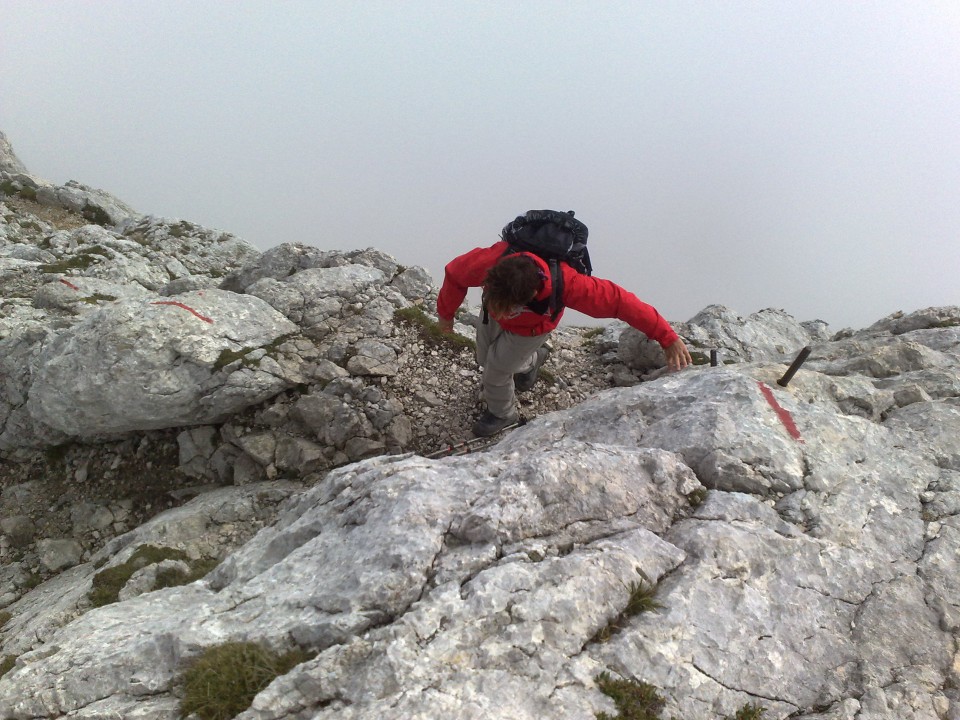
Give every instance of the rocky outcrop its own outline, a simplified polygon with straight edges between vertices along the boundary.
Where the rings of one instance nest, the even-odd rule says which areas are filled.
[[[778,360],[794,355],[805,346],[828,339],[830,335],[827,324],[822,321],[799,322],[781,309],[765,309],[744,318],[732,310],[720,305],[710,305],[686,322],[674,323],[673,327],[686,343],[696,365],[708,364],[711,360],[711,353],[715,353],[717,362],[727,364],[747,361]],[[658,344],[648,339],[640,332],[619,324],[614,328],[623,330],[618,339],[617,350],[619,359],[630,368],[643,372],[663,367],[662,352]]]
[[[232,639],[306,648],[316,654],[263,691],[242,718],[438,717],[447,714],[493,718],[589,718],[612,707],[594,683],[601,671],[654,684],[666,696],[666,715],[719,720],[750,702],[765,707],[769,717],[815,719],[883,717],[941,718],[956,706],[956,637],[960,624],[960,586],[954,578],[960,537],[957,531],[960,413],[956,395],[935,400],[879,387],[865,376],[803,369],[785,389],[775,385],[785,366],[761,362],[687,371],[600,395],[568,411],[542,416],[478,455],[431,460],[411,455],[370,459],[311,479],[277,518],[201,582],[146,594],[84,614],[37,642],[16,631],[6,645],[19,659],[0,683],[0,704],[14,717],[99,717],[136,711],[141,717],[172,717],[181,669],[201,648]],[[923,390],[923,369],[958,368],[960,341],[956,327],[929,327],[894,336],[879,325],[859,338],[927,348],[937,355],[898,354],[900,373]],[[811,365],[857,363],[859,347],[842,340],[816,344]],[[624,616],[631,590],[645,582],[655,588],[656,611]],[[59,591],[80,605],[92,571],[78,570]]]
[[[0,171],[10,173],[26,173],[26,168],[16,155],[8,139],[4,133],[0,130]]]
[[[179,221],[138,215],[78,185],[44,190],[41,181],[3,166],[0,217],[0,718],[179,718],[184,672],[205,649],[240,640],[307,654],[259,693],[241,718],[591,718],[616,711],[598,683],[599,675],[652,684],[665,699],[664,717],[725,720],[747,705],[764,707],[767,718],[810,720],[938,720],[960,716],[960,580],[960,308],[931,308],[832,335],[822,322],[800,323],[778,309],[743,316],[717,305],[676,326],[702,364],[665,375],[660,348],[621,325],[557,331],[542,383],[521,398],[521,410],[537,417],[493,444],[479,448],[461,443],[475,408],[477,375],[466,336],[453,345],[428,333],[435,290],[429,275],[374,249],[331,251],[286,242],[262,254],[235,236]],[[776,382],[803,345],[812,355],[785,388]],[[719,351],[720,367],[708,367],[710,349]]]

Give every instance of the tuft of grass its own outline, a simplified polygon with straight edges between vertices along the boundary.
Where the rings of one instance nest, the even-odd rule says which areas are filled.
[[[183,561],[191,564],[189,558],[183,551],[173,548],[150,545],[144,545],[139,547],[125,563],[100,571],[94,576],[89,596],[93,607],[100,607],[117,602],[119,593],[136,571],[149,565],[170,559]],[[182,573],[174,574],[193,578],[181,583],[172,582],[158,587],[167,587],[192,581],[202,576],[192,577],[199,568],[187,575]]]
[[[195,714],[202,720],[229,720],[248,708],[256,695],[269,685],[275,678],[285,674],[297,665],[309,659],[309,654],[299,650],[292,651],[281,655],[253,642],[231,642],[211,647],[187,667],[183,676],[184,694],[180,709],[183,717]]]
[[[630,585],[630,593],[627,605],[623,613],[628,616],[634,616],[644,612],[654,611],[663,608],[662,604],[655,600],[656,586],[641,580],[639,583],[633,582]]]
[[[665,703],[664,699],[653,685],[635,680],[616,679],[606,672],[598,674],[596,680],[598,689],[612,699],[617,709],[617,716],[612,716],[605,712],[596,713],[597,720],[661,720],[661,711]]]
[[[13,656],[0,656],[0,677],[4,676],[8,672],[15,666],[16,660],[17,658]]]
[[[645,612],[650,612],[665,607],[655,599],[656,586],[642,580],[638,583],[631,581],[627,603],[623,610],[605,627],[600,630],[593,639],[599,642],[606,642],[615,634],[625,628],[630,618]]]
[[[440,331],[438,323],[430,318],[423,310],[415,306],[399,309],[394,314],[394,320],[418,328],[424,340],[437,345],[448,344],[460,349],[468,349],[475,350],[476,345],[473,340],[454,333],[444,333]]]
[[[92,295],[79,298],[77,302],[82,302],[90,304],[98,304],[101,302],[111,302],[117,300],[118,297],[99,293],[95,293]]]
[[[7,611],[0,611],[0,628],[6,625],[12,618],[12,614]]]
[[[548,369],[541,367],[539,371],[539,380],[549,385],[558,385],[556,375]]]
[[[708,494],[708,490],[704,487],[700,487],[688,494],[686,497],[691,506],[695,508],[700,506],[705,500]]]
[[[763,720],[765,714],[765,710],[762,706],[751,703],[748,703],[742,707],[732,716],[726,716],[725,720]]]
[[[32,573],[28,575],[28,576],[22,587],[28,590],[28,591],[34,589],[40,585],[43,581],[43,579],[39,573]]]

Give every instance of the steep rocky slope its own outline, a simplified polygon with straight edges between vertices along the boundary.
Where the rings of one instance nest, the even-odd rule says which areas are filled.
[[[263,254],[236,237],[187,222],[141,215],[106,193],[73,183],[58,187],[29,175],[0,141],[0,718],[179,718],[189,669],[207,651],[233,641],[300,653],[239,717],[248,718],[589,718],[617,711],[602,687],[635,690],[647,682],[664,698],[663,717],[718,720],[763,707],[766,717],[817,720],[960,718],[958,553],[960,549],[960,307],[887,317],[869,328],[832,334],[821,322],[799,323],[781,310],[764,310],[745,318],[717,305],[676,326],[702,362],[716,349],[722,364],[665,374],[657,347],[621,325],[557,332],[543,381],[521,401],[529,423],[484,447],[463,444],[477,405],[478,376],[469,346],[472,317],[463,315],[457,343],[431,334],[432,278],[374,249],[330,251],[285,242]],[[813,354],[787,388],[775,383],[804,344]]]

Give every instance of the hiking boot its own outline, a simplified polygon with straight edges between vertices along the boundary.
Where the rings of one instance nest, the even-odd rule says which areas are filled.
[[[475,422],[472,427],[473,434],[477,437],[489,437],[518,422],[519,418],[518,414],[514,412],[508,417],[502,418],[492,414],[489,410],[485,410],[481,416]]]
[[[516,392],[523,392],[531,390],[534,386],[538,378],[540,369],[549,354],[549,350],[546,346],[542,346],[536,350],[536,357],[533,367],[528,371],[524,373],[518,373],[513,376],[515,388]]]

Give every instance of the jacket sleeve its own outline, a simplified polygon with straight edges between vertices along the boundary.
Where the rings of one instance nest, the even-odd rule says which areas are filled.
[[[571,269],[564,271],[564,303],[567,307],[595,318],[615,318],[623,321],[659,343],[665,349],[678,339],[678,335],[654,307],[642,301],[635,295],[609,280],[582,275]]]
[[[456,258],[446,265],[444,278],[437,300],[437,313],[439,318],[446,320],[452,319],[465,298],[469,287],[481,287],[488,269],[494,265],[507,249],[507,244],[502,241],[490,247],[474,249]]]

